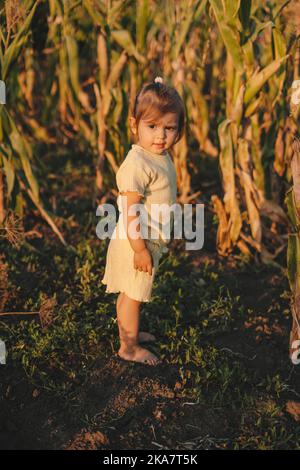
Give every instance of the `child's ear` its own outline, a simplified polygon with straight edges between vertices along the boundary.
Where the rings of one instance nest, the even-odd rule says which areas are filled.
[[[130,117],[129,119],[129,123],[131,131],[135,136],[137,134],[137,130],[136,119],[134,117]]]

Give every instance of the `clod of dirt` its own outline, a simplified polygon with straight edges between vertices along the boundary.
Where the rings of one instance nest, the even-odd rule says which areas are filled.
[[[99,431],[93,433],[89,432],[88,433],[86,429],[82,429],[78,434],[76,434],[69,444],[68,443],[64,450],[96,450],[104,446],[109,444],[109,440],[104,434]]]
[[[286,411],[293,417],[296,422],[300,421],[300,403],[298,402],[292,401],[288,401],[286,405]]]

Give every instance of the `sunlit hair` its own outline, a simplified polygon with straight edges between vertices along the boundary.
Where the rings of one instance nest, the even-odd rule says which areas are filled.
[[[138,93],[135,99],[133,110],[133,117],[135,118],[137,127],[141,119],[147,120],[158,119],[167,113],[176,113],[178,117],[178,134],[175,143],[180,140],[184,132],[186,118],[184,104],[178,92],[174,88],[159,82],[151,82],[144,85]]]

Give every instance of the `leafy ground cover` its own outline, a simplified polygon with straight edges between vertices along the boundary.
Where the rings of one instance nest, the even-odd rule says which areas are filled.
[[[107,294],[100,281],[103,274],[108,240],[100,241],[95,234],[97,219],[93,205],[93,176],[85,162],[79,161],[77,168],[61,158],[61,177],[49,178],[43,194],[61,218],[60,225],[69,243],[68,249],[64,247],[36,216],[26,219],[26,230],[34,229],[40,236],[16,249],[3,240],[1,244],[1,296],[4,312],[39,312],[42,304],[47,306],[45,315],[13,315],[0,317],[0,338],[5,340],[8,352],[7,363],[0,366],[0,447],[14,449],[264,449],[300,449],[299,405],[300,399],[300,367],[292,364],[288,356],[288,338],[291,321],[284,253],[276,264],[267,266],[235,255],[222,260],[215,252],[215,225],[207,190],[203,188],[202,200],[206,205],[205,247],[199,252],[184,251],[184,241],[172,240],[169,254],[164,255],[155,283],[152,303],[142,305],[142,329],[155,334],[157,341],[147,346],[164,361],[161,365],[154,367],[122,361],[116,357],[118,341],[115,307],[116,295]]]

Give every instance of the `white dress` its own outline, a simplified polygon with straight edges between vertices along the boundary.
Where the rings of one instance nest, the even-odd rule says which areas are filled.
[[[150,152],[138,145],[134,144],[121,165],[116,175],[116,180],[119,192],[136,191],[142,195],[141,202],[144,206],[147,218],[141,219],[141,231],[148,230],[148,238],[145,238],[145,244],[151,253],[153,262],[152,274],[134,269],[134,252],[126,235],[123,219],[122,208],[122,198],[126,197],[119,194],[117,201],[120,216],[108,246],[104,276],[101,282],[106,285],[106,292],[112,293],[123,292],[130,298],[144,302],[150,302],[154,277],[159,265],[159,261],[163,253],[168,252],[167,244],[170,240],[168,228],[172,228],[173,214],[169,212],[170,216],[161,223],[162,219],[156,218],[151,210],[155,204],[164,204],[164,207],[169,207],[176,203],[177,188],[176,183],[176,171],[170,155],[166,153],[161,155]],[[168,219],[168,225],[164,224]]]

